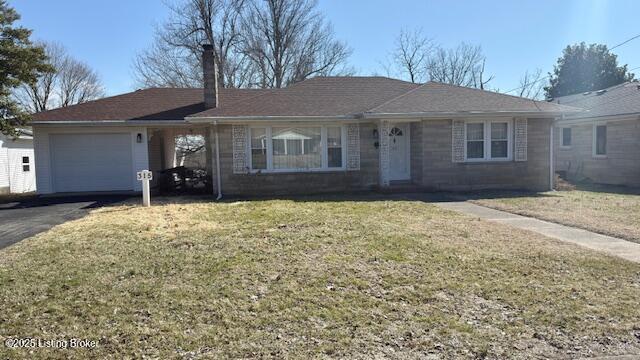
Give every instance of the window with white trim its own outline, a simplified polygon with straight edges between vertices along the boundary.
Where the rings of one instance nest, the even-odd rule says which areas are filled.
[[[508,120],[474,120],[465,122],[465,161],[487,161],[510,160],[512,157],[512,123]]]
[[[267,135],[266,128],[251,128],[251,138],[250,142],[251,150],[251,169],[267,169]]]
[[[346,130],[345,126],[326,126],[322,125],[308,126],[302,125],[298,126],[284,126],[250,127],[249,133],[251,150],[250,155],[251,170],[257,171],[262,170],[278,172],[292,171],[340,170],[345,168],[345,151],[344,142]]]
[[[563,129],[562,127],[561,138],[561,147],[566,148],[567,148],[571,147],[572,141],[572,129],[569,127],[564,127]]]
[[[606,124],[595,124],[593,131],[594,136],[593,143],[593,153],[595,157],[605,157],[607,154],[607,128]]]

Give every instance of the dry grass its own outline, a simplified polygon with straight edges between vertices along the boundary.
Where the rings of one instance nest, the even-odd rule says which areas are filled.
[[[76,337],[99,340],[99,348],[92,350],[12,350],[0,347],[0,357],[63,358],[178,358],[219,357],[242,358],[266,357],[285,358],[509,358],[558,357],[629,353],[640,354],[640,266],[513,229],[450,213],[425,203],[358,198],[352,201],[283,200],[227,203],[188,203],[166,204],[146,210],[128,205],[101,209],[81,220],[70,222],[0,252],[0,338],[29,336],[47,339]]]
[[[640,243],[640,191],[602,186],[583,187],[570,191],[560,191],[526,195],[514,193],[500,193],[493,199],[484,199],[478,198],[474,202],[497,209],[559,223],[578,227],[603,234],[621,238]]]

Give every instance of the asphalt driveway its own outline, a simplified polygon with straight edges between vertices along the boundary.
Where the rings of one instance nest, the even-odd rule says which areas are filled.
[[[4,248],[51,228],[56,225],[85,216],[92,209],[125,200],[127,196],[114,196],[74,197],[56,198],[39,198],[35,197],[20,199],[14,202],[0,203],[0,249]]]

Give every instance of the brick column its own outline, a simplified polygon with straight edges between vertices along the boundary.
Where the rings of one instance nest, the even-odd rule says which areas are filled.
[[[382,187],[386,187],[390,185],[389,174],[389,136],[390,126],[389,121],[385,120],[381,120],[378,127],[379,139],[379,162],[380,166],[379,173],[379,185]]]

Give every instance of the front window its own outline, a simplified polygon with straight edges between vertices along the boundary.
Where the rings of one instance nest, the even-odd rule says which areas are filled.
[[[344,169],[344,154],[343,139],[344,127],[340,126],[275,126],[271,127],[255,127],[250,128],[251,144],[251,170],[291,171]]]
[[[266,128],[252,128],[250,132],[251,134],[251,165],[253,169],[267,169],[267,135]]]
[[[562,128],[562,147],[570,147],[572,142],[572,129],[570,128]]]
[[[510,121],[485,120],[487,121],[470,121],[465,124],[465,153],[467,161],[476,161],[509,160],[511,157],[511,125]]]
[[[491,150],[490,157],[496,159],[506,159],[508,156],[508,122],[491,122]]]
[[[607,153],[607,125],[595,125],[594,144],[594,155],[599,156],[605,156]]]
[[[467,159],[484,159],[484,123],[469,123],[466,128],[467,148]]]
[[[294,127],[273,127],[272,132],[273,156],[273,169],[316,169],[322,167],[321,148],[321,127],[298,128]]]
[[[328,168],[342,168],[343,164],[342,153],[342,127],[327,127],[327,142],[328,164]]]

